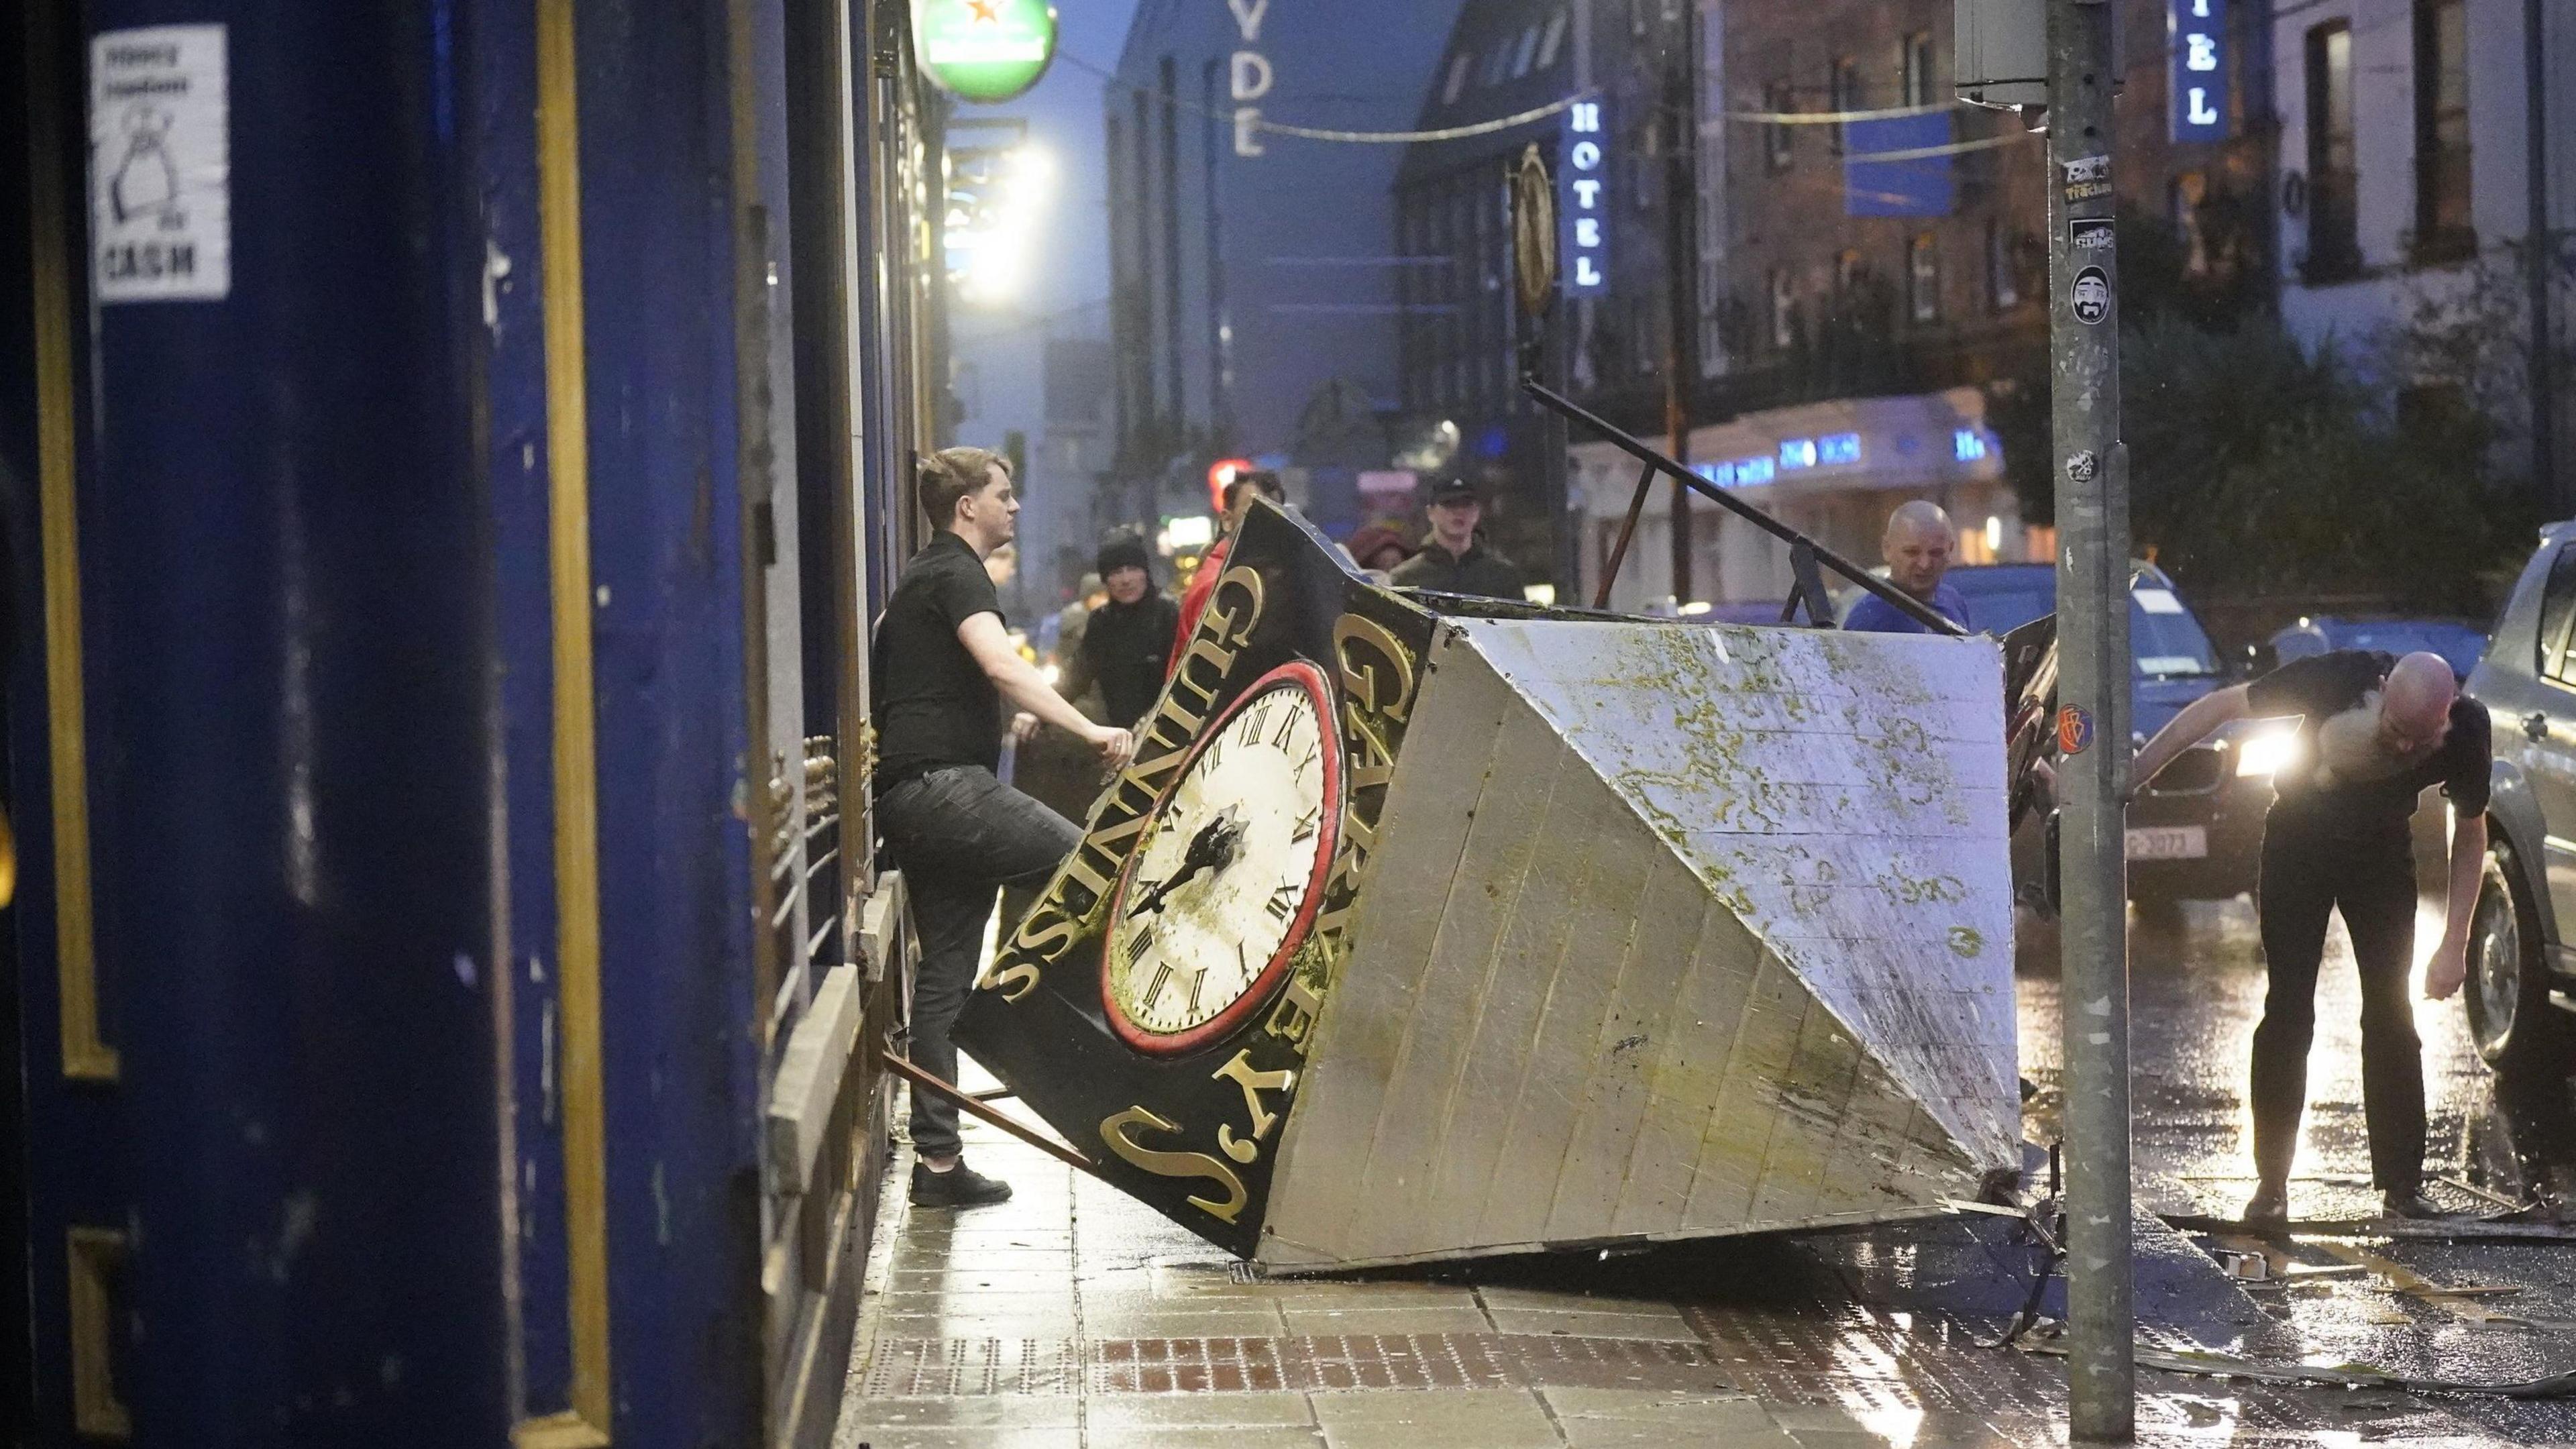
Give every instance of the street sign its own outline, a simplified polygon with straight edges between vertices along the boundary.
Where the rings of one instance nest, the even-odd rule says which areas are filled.
[[[2230,39],[2227,27],[2227,0],[2169,0],[2170,138],[2178,142],[2212,142],[2227,140],[2230,130],[2226,52]]]
[[[914,27],[922,68],[942,89],[975,104],[1005,102],[1026,93],[1045,74],[1054,53],[1057,36],[1057,12],[1043,0],[914,0]]]

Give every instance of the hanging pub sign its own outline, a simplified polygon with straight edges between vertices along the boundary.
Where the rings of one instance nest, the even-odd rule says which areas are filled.
[[[1006,102],[1028,92],[1046,72],[1056,48],[1057,14],[1045,0],[914,0],[914,30],[922,67],[938,85],[963,100],[978,103]]]
[[[1558,175],[1563,191],[1558,210],[1563,233],[1559,243],[1564,291],[1572,295],[1598,295],[1607,290],[1609,201],[1606,144],[1609,135],[1604,102],[1584,99],[1567,107]]]
[[[2226,140],[2229,134],[2227,80],[2225,64],[2227,0],[2169,0],[2170,134],[2175,142],[2213,142]]]

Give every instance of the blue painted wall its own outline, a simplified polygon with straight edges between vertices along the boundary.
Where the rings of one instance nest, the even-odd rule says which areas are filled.
[[[80,306],[80,515],[96,917],[105,1037],[123,1056],[117,1084],[66,1082],[59,1061],[43,657],[36,643],[34,464],[22,321],[10,322],[0,462],[25,485],[0,500],[28,561],[21,646],[9,677],[10,796],[27,863],[14,925],[25,1005],[39,1418],[53,1442],[70,1442],[62,1242],[68,1223],[126,1229],[135,1241],[115,1370],[141,1445],[501,1445],[517,1418],[563,1408],[571,1364],[560,1103],[551,1096],[556,931],[545,366],[535,133],[534,4],[454,0],[322,7],[275,0],[56,0],[67,27],[223,22],[230,30],[233,291],[225,301]],[[758,1426],[758,1243],[741,508],[737,490],[731,126],[723,7],[628,2],[577,9],[590,467],[598,754],[612,1387],[618,1445],[749,1444]],[[75,145],[84,83],[65,78]]]

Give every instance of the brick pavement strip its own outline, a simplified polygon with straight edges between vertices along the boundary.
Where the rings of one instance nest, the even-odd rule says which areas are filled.
[[[2059,1443],[2063,1372],[2048,1360],[1975,1347],[1991,1324],[1853,1304],[1667,1302],[1499,1283],[1406,1279],[1265,1280],[1244,1273],[1144,1208],[1014,1144],[980,1138],[969,1128],[974,1158],[1022,1187],[1014,1203],[969,1213],[911,1212],[901,1195],[906,1172],[891,1173],[836,1449],[1272,1449],[1579,1449],[1719,1445],[1732,1449],[2039,1449]],[[2163,1380],[2141,1395],[2141,1444],[2276,1448],[2340,1442],[2481,1443],[2472,1425],[2392,1396],[2322,1399],[2192,1380]]]

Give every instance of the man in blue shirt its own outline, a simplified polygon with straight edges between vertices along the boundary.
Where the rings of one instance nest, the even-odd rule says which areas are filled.
[[[1881,544],[1891,584],[1965,628],[1971,625],[1964,597],[1943,582],[1956,548],[1956,534],[1944,510],[1929,501],[1917,500],[1904,503],[1889,517]],[[1875,595],[1865,594],[1841,625],[1849,631],[1900,633],[1930,633],[1924,624]]]

